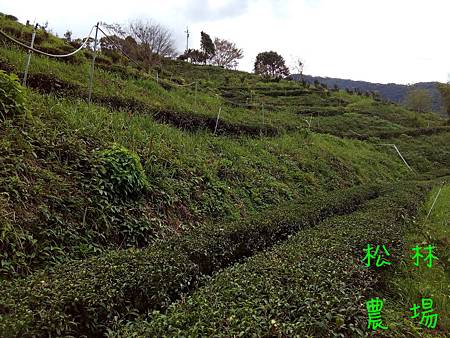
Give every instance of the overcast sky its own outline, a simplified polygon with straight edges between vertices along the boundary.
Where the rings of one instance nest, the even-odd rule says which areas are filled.
[[[199,47],[200,33],[203,29],[212,36],[228,39],[244,50],[245,57],[240,63],[239,70],[252,71],[255,58],[259,52],[273,50],[280,53],[290,66],[297,57],[305,62],[305,74],[353,79],[384,83],[393,82],[406,84],[424,81],[447,81],[450,70],[450,41],[448,37],[450,30],[450,0],[191,0],[171,0],[159,1],[145,0],[108,1],[96,0],[60,1],[40,0],[25,1],[0,0],[0,11],[17,16],[22,23],[28,20],[43,23],[48,21],[50,29],[61,35],[69,28],[77,38],[86,35],[96,21],[124,23],[137,18],[151,18],[165,25],[172,30],[180,53],[185,48],[186,40],[184,32],[188,25],[191,32],[190,47]]]

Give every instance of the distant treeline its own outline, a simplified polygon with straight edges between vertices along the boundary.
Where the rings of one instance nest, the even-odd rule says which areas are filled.
[[[357,81],[344,79],[323,77],[318,77],[307,75],[303,75],[304,80],[309,83],[313,83],[316,81],[325,84],[330,88],[332,88],[336,85],[341,89],[358,90],[365,92],[378,92],[383,99],[402,104],[405,103],[406,96],[411,87],[428,90],[432,98],[432,111],[443,114],[443,107],[442,98],[437,86],[437,82],[423,82],[415,84],[411,86],[396,84],[392,83],[386,84],[381,84],[362,81]],[[300,75],[291,75],[296,80],[300,79]]]

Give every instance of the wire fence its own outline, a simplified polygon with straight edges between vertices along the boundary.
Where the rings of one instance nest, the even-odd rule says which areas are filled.
[[[92,98],[94,76],[95,62],[97,56],[98,36],[100,32],[110,44],[123,56],[137,67],[141,69],[141,64],[126,52],[125,53],[124,48],[110,37],[113,36],[108,27],[103,25],[100,22],[95,25],[93,25],[88,35],[84,39],[79,47],[70,53],[64,54],[54,54],[46,52],[34,47],[34,38],[36,33],[37,25],[33,28],[32,40],[29,46],[24,42],[17,39],[0,30],[0,35],[22,48],[28,51],[28,58],[25,67],[23,79],[23,85],[26,86],[26,82],[29,70],[31,59],[31,54],[33,53],[52,58],[57,58],[61,59],[71,57],[86,48],[93,38],[94,42],[94,47],[91,65],[89,69],[89,81],[88,85],[89,89],[88,102],[90,105]],[[263,124],[264,126],[264,104],[255,104],[241,103],[229,100],[219,95],[214,91],[206,87],[207,92],[214,95],[219,100],[225,103],[238,107],[247,109],[252,108],[261,108]],[[164,81],[169,82],[171,86],[179,88],[194,88],[194,105],[197,106],[198,101],[199,81],[195,81],[185,84],[180,84],[164,78]],[[160,82],[159,74],[157,71],[155,76],[150,73],[144,74],[158,83]],[[222,111],[222,106],[220,106],[216,119],[216,124],[214,134],[217,132],[220,115]],[[95,30],[95,38],[92,37]]]
[[[24,84],[26,84],[26,80],[29,68],[31,57],[31,52],[52,58],[66,58],[75,55],[85,48],[86,48],[92,37],[95,28],[94,48],[94,52],[90,69],[89,78],[89,96],[88,100],[90,105],[92,96],[93,80],[98,40],[98,33],[100,32],[106,39],[112,45],[127,59],[139,68],[142,67],[140,63],[132,57],[126,53],[120,45],[110,37],[111,33],[106,33],[102,28],[100,23],[98,23],[92,27],[87,37],[82,42],[80,47],[69,53],[65,54],[51,54],[33,47],[37,24],[33,30],[32,41],[29,45],[10,36],[0,29],[0,35],[28,51],[28,59],[25,67],[24,78]],[[249,108],[261,108],[262,116],[263,125],[265,124],[264,103],[250,104],[245,104],[229,100],[221,96],[219,100],[234,106],[248,109]],[[186,84],[180,84],[170,81],[173,86],[180,88],[186,88],[195,86],[195,105],[197,105],[198,87],[200,81],[196,81]],[[394,148],[404,163],[411,172],[414,171],[400,152],[397,146],[393,144],[379,144],[383,146],[390,146]],[[222,110],[222,106],[220,106],[216,117],[216,121],[214,131],[214,135],[217,132],[219,121]],[[157,72],[156,77],[148,73],[146,75],[153,79],[159,84],[159,76]],[[304,119],[310,129],[312,125],[312,115],[309,120]],[[219,99],[219,95],[209,88],[206,88],[208,92],[215,95],[217,99]],[[253,101],[254,97],[253,93],[250,92],[251,101]],[[106,27],[102,27],[108,31],[110,30]]]
[[[96,26],[93,26],[89,34],[85,39],[80,47],[72,52],[67,54],[57,55],[59,54],[51,54],[37,49],[32,46],[27,45],[24,43],[10,36],[1,30],[0,31],[0,35],[4,37],[27,50],[30,51],[49,57],[58,58],[64,58],[72,56],[79,52],[84,48],[86,47],[89,40],[95,27]]]

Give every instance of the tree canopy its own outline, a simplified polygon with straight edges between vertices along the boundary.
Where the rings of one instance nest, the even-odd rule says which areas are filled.
[[[210,59],[215,53],[215,46],[210,36],[206,33],[202,31],[201,34],[201,49]]]
[[[237,67],[239,60],[243,58],[243,50],[236,47],[237,46],[233,43],[224,39],[215,38],[214,42],[215,46],[215,53],[212,59],[212,64],[230,69]]]
[[[254,69],[255,73],[261,75],[266,78],[274,79],[278,79],[284,77],[289,76],[289,70],[285,63],[284,57],[273,51],[268,52],[263,52],[258,54],[255,62]]]
[[[449,118],[450,118],[450,82],[446,84],[439,84],[438,88],[439,88],[441,94],[445,112],[446,112]]]
[[[159,63],[161,57],[174,57],[176,54],[175,43],[171,31],[163,26],[150,20],[135,20],[125,27],[118,24],[108,25],[106,26],[116,34],[109,37],[114,40],[114,46],[117,42],[117,47],[110,46],[106,49],[114,49],[119,47],[134,59],[143,63],[146,69]],[[109,42],[103,41],[104,46]]]

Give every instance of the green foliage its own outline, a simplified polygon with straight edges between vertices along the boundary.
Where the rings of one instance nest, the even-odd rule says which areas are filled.
[[[111,112],[103,108],[80,101],[73,102],[31,92],[30,107],[36,117],[19,130],[9,121],[4,127],[0,145],[0,192],[11,197],[9,204],[0,203],[0,209],[10,227],[19,236],[8,236],[2,248],[8,262],[0,272],[10,277],[22,275],[69,258],[80,258],[96,255],[107,249],[149,245],[156,237],[162,237],[174,231],[185,231],[203,222],[238,219],[250,213],[293,199],[297,200],[314,192],[335,190],[371,180],[397,180],[408,172],[393,155],[385,155],[363,143],[349,140],[342,140],[311,133],[297,133],[272,139],[213,137],[207,133],[190,134],[170,127],[154,123],[147,115],[130,116],[125,112]],[[116,142],[140,155],[151,186],[142,199],[116,198],[112,194],[100,195],[99,186],[103,180],[92,167],[98,164],[98,150]],[[21,201],[26,201],[28,212],[24,214]],[[28,241],[30,234],[35,243]]]
[[[204,63],[208,60],[209,56],[207,53],[201,50],[193,49],[187,49],[183,54],[179,56],[179,60],[188,61],[198,64]]]
[[[210,59],[215,53],[215,46],[210,36],[206,33],[202,31],[201,34],[201,49]]]
[[[405,220],[413,218],[422,200],[427,187],[412,183],[390,189],[382,196],[365,203],[361,209],[351,214],[329,218],[316,227],[303,229],[291,238],[272,249],[258,254],[241,263],[220,272],[190,296],[173,304],[165,311],[154,311],[149,313],[146,321],[139,320],[124,326],[116,334],[121,337],[166,336],[186,337],[195,336],[244,336],[273,337],[296,336],[333,337],[365,336],[367,328],[367,319],[363,309],[365,298],[379,292],[375,286],[381,275],[375,270],[368,270],[360,267],[362,250],[367,243],[387,244],[393,250],[397,250],[399,241],[405,230]]]
[[[339,194],[334,192],[326,195],[320,195],[301,201],[292,201],[274,209],[263,212],[258,216],[213,227],[209,226],[197,228],[183,238],[184,246],[204,273],[211,273],[221,267],[225,267],[241,258],[250,256],[261,250],[269,247],[299,230],[305,227],[315,225],[325,218],[335,214],[344,214],[356,209],[363,202],[378,195],[378,188],[373,186],[351,188],[346,190],[341,190]]]
[[[255,73],[261,75],[266,78],[271,79],[279,79],[285,77],[289,75],[289,69],[286,67],[285,62],[283,57],[274,51],[264,52],[258,54],[255,62],[254,69]]]
[[[98,183],[98,190],[101,195],[136,198],[141,196],[149,186],[147,178],[138,155],[134,153],[122,146],[115,144],[110,148],[99,151],[97,163],[95,169],[99,178]]]
[[[440,84],[439,83],[438,88],[441,94],[443,101],[444,109],[450,120],[450,83],[448,84]]]
[[[324,219],[334,214],[343,214],[354,210],[368,199],[374,198],[379,190],[375,187],[358,187],[326,195],[316,196],[304,201],[293,201],[279,208],[268,210],[261,214],[242,221],[218,224],[210,224],[199,227],[187,236],[157,242],[143,250],[133,250],[110,253],[92,259],[65,264],[48,272],[37,273],[27,278],[14,281],[6,288],[5,297],[0,300],[0,310],[5,315],[0,317],[0,330],[5,336],[60,335],[99,335],[116,321],[134,317],[151,309],[164,308],[187,291],[198,286],[203,274],[215,272],[236,262],[256,252],[269,247],[300,229],[315,225]]]
[[[193,276],[198,275],[196,266],[181,252],[169,243],[163,243],[145,251],[137,250],[110,252],[102,256],[81,262],[68,262],[53,272],[45,273],[38,273],[27,279],[19,280],[12,284],[6,283],[1,288],[7,287],[11,292],[7,298],[3,291],[0,301],[0,330],[2,337],[33,336],[101,336],[105,331],[105,324],[109,325],[124,317],[133,317],[136,313],[155,306],[159,307],[169,302],[173,294],[185,292],[194,281]],[[23,299],[27,294],[31,296],[28,301]],[[36,306],[41,309],[35,312]]]
[[[388,287],[387,293],[396,295],[397,309],[401,309],[404,304],[413,304],[418,301],[418,296],[432,298],[435,307],[440,313],[437,332],[429,336],[450,331],[450,303],[447,298],[450,293],[450,253],[448,246],[450,235],[449,224],[450,210],[448,206],[450,199],[450,185],[438,184],[428,195],[427,200],[422,208],[420,216],[410,227],[405,237],[405,243],[400,256],[401,264],[397,265],[395,274],[389,275],[387,283]],[[424,264],[411,270],[411,250],[414,246],[429,243],[435,247],[433,253],[439,257],[433,263],[433,267],[429,268]],[[426,336],[427,330],[405,320],[403,311],[395,311],[392,316],[392,321],[396,322],[396,331],[406,336]],[[433,201],[441,188],[441,192],[434,206]],[[433,210],[427,218],[427,215],[433,204]]]
[[[24,88],[20,84],[16,75],[14,74],[7,75],[4,71],[0,70],[0,114],[3,119],[24,113],[26,111],[25,102],[25,97]]]
[[[5,14],[4,15],[5,19],[16,22],[18,21],[18,18],[13,15]]]
[[[407,93],[405,99],[405,103],[408,108],[414,111],[421,112],[428,112],[432,110],[432,97],[429,91],[425,89],[411,88]]]
[[[149,310],[160,310],[204,283],[203,274],[214,274],[261,252],[299,231],[313,242],[311,248],[322,255],[323,243],[337,234],[336,248],[347,248],[346,237],[370,237],[363,227],[352,228],[353,217],[343,229],[337,221],[325,230],[306,229],[331,216],[351,212],[380,192],[377,188],[345,188],[368,182],[397,181],[410,175],[395,152],[372,144],[376,139],[362,142],[323,134],[343,136],[350,131],[362,135],[392,137],[414,169],[431,177],[449,171],[449,134],[443,126],[443,119],[427,113],[417,114],[406,109],[342,91],[330,93],[322,86],[315,87],[283,79],[263,81],[259,75],[173,60],[162,60],[158,67],[159,81],[129,65],[113,45],[104,40],[94,79],[93,104],[86,104],[90,51],[63,62],[34,55],[29,74],[28,107],[36,117],[18,128],[14,119],[7,119],[0,126],[0,274],[11,281],[1,282],[0,313],[1,336],[101,336],[116,322],[131,320]],[[311,287],[311,295],[347,291],[342,282],[358,294],[347,265],[342,263],[333,272],[326,263],[335,256],[323,255],[315,267],[313,258],[308,265],[278,264],[279,258],[269,255],[269,261],[281,267],[270,275],[265,274],[263,264],[255,268],[263,283],[254,282],[247,270],[238,270],[232,283],[227,279],[218,289],[228,290],[235,281],[249,281],[248,289],[239,284],[238,290],[255,298],[242,306],[244,319],[262,318],[258,325],[271,320],[260,316],[258,305],[267,299],[251,290],[255,287],[280,293],[260,308],[289,313],[292,309],[277,306],[291,302],[299,309],[305,302],[321,314],[334,316],[335,298],[322,305],[302,296],[306,285]],[[80,41],[68,42],[40,29],[36,41],[38,48],[58,53],[72,51]],[[23,67],[27,54],[7,44],[0,46],[0,69],[10,72]],[[29,41],[33,28],[0,17],[1,28],[23,41]],[[336,329],[333,320],[325,323],[310,315],[300,319],[327,333],[323,326],[329,324],[329,330]],[[378,204],[379,213],[367,213],[367,224],[378,218],[385,220],[383,213],[389,206]],[[391,203],[407,208],[416,199],[407,194]],[[295,263],[304,259],[301,241],[286,251],[297,255]],[[132,54],[137,42],[128,38],[117,42]],[[350,291],[340,305],[353,315]],[[221,112],[217,134],[212,135],[219,108]],[[296,328],[287,316],[286,335]],[[290,284],[278,277],[292,273]],[[277,335],[276,323],[266,336]],[[288,290],[275,289],[280,284],[294,287]],[[224,314],[222,304],[217,304],[218,314]],[[249,308],[256,317],[245,316]],[[330,274],[332,286],[324,282]],[[225,58],[216,62],[226,67]],[[251,334],[242,326],[243,335]]]

